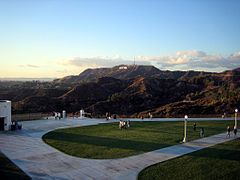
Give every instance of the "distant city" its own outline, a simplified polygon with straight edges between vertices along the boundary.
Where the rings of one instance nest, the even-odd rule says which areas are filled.
[[[57,78],[0,78],[0,81],[52,81]]]

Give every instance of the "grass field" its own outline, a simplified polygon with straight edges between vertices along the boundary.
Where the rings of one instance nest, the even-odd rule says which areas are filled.
[[[13,163],[3,154],[0,151],[0,175],[1,179],[5,180],[6,179],[10,179],[14,180],[12,179],[21,180],[28,180],[32,179],[28,176],[20,169]]]
[[[179,122],[132,122],[131,127],[125,130],[120,130],[117,123],[110,123],[91,126],[63,129],[56,130],[48,133],[43,136],[43,140],[48,144],[65,153],[82,158],[101,159],[109,159],[126,157],[151,151],[180,143],[183,138],[183,128],[184,122],[177,121]],[[188,140],[191,141],[199,138],[199,132],[201,127],[204,127],[205,131],[205,136],[209,136],[226,131],[226,126],[229,125],[233,128],[233,121],[196,121],[197,125],[197,130],[195,133],[192,128],[194,121],[190,121],[188,124]]]
[[[148,179],[155,180],[176,179],[180,180],[193,179],[203,180],[208,179],[225,179],[229,180],[234,179],[240,179],[240,138],[234,140],[208,148],[171,160],[151,166],[145,169],[139,173],[138,178],[140,180],[150,180]]]

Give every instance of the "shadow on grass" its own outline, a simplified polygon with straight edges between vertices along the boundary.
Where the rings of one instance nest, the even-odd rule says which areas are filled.
[[[149,129],[151,130],[139,130],[139,131],[152,133],[161,134],[167,134],[171,133],[171,135],[175,134],[176,135],[180,135],[178,134],[183,132],[181,131],[176,131],[172,130],[168,131],[159,129],[161,130],[153,130]]]
[[[231,160],[240,161],[240,150],[233,150],[223,149],[211,147],[207,149],[204,149],[201,151],[194,153],[189,154],[189,156],[197,157],[201,157],[214,159],[227,160]]]
[[[169,146],[171,144],[165,144],[149,142],[141,141],[126,140],[113,138],[100,137],[83,135],[67,133],[59,132],[51,132],[49,133],[48,133],[43,136],[43,140],[47,143],[54,146],[54,143],[48,143],[48,140],[61,141],[72,142],[80,144],[85,144],[99,146],[104,146],[110,148],[130,149],[130,150],[146,152],[150,151]]]

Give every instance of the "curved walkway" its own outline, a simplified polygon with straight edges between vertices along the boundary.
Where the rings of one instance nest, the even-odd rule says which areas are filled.
[[[220,134],[200,139],[190,142],[168,147],[150,152],[130,157],[120,159],[104,160],[96,160],[86,159],[69,156],[45,144],[41,138],[43,134],[54,129],[61,128],[81,126],[98,124],[99,123],[106,123],[106,121],[102,119],[85,119],[83,120],[70,118],[65,120],[52,120],[54,119],[45,120],[29,121],[23,122],[23,129],[19,131],[0,132],[0,151],[2,152],[11,160],[33,179],[52,179],[67,180],[71,179],[76,180],[92,179],[133,180],[137,178],[137,174],[144,168],[153,164],[177,157],[220,143],[222,143],[234,139],[233,137],[227,139],[225,133]]]

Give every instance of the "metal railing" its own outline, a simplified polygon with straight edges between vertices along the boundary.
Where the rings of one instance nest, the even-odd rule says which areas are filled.
[[[24,114],[12,114],[12,121],[17,121],[15,120],[19,121],[23,121],[34,120],[46,119],[47,116],[48,118],[48,114],[44,113],[26,113]]]

